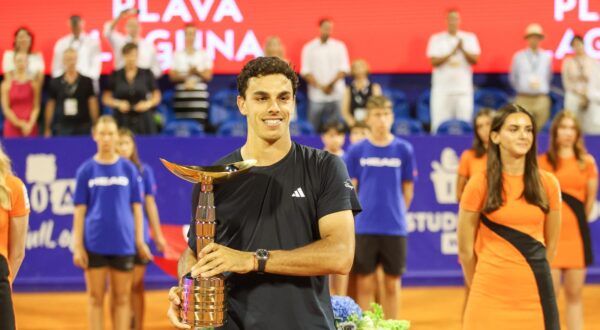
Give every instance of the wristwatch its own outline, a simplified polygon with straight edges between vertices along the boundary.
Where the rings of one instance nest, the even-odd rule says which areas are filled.
[[[269,255],[269,251],[265,249],[257,249],[255,253],[255,257],[257,261],[258,264],[257,271],[259,274],[263,274],[265,270],[267,259],[268,261]]]

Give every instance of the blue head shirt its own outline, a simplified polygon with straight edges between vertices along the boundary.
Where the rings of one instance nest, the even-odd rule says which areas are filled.
[[[134,220],[133,216],[132,203],[140,203],[142,198],[141,181],[137,168],[127,160],[120,158],[113,164],[101,164],[92,158],[82,164],[77,171],[74,201],[75,205],[85,205],[87,209],[84,227],[84,240],[86,249],[94,253],[105,255],[132,255],[136,253],[135,243]]]
[[[358,180],[358,194],[363,210],[356,218],[356,234],[390,235],[407,236],[406,223],[406,209],[403,197],[402,183],[408,181],[415,181],[417,174],[416,162],[412,145],[400,138],[395,138],[390,144],[384,147],[375,146],[367,139],[350,147],[344,158],[350,177]]]

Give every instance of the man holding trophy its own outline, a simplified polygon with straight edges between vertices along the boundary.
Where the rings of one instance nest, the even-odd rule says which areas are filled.
[[[195,313],[185,314],[186,296],[192,289],[184,284],[194,280],[194,293],[202,292],[209,297],[211,291],[219,288],[203,288],[202,283],[219,283],[221,276],[225,282],[225,314],[221,329],[334,329],[334,323],[327,278],[327,274],[347,274],[351,268],[354,252],[354,213],[361,209],[343,161],[334,155],[292,142],[288,125],[295,109],[295,95],[298,84],[297,76],[287,63],[275,57],[261,57],[247,63],[237,79],[239,95],[237,101],[240,112],[247,118],[248,130],[245,144],[220,160],[212,167],[184,167],[175,174],[187,180],[195,173],[193,168],[200,169],[192,200],[193,222],[189,233],[188,248],[179,259],[179,276],[183,278],[183,287],[173,287],[169,293],[170,304],[168,316],[173,325],[180,329],[197,329],[199,324],[192,322]],[[221,182],[214,174],[217,169],[227,172],[235,171],[239,166],[248,172]],[[209,212],[211,202],[216,208],[216,217]],[[251,160],[255,160],[254,168],[246,168]],[[214,282],[200,281],[215,278]],[[207,305],[201,301],[198,306]]]

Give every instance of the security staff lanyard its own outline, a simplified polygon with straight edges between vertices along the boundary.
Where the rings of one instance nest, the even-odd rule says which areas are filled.
[[[80,78],[79,73],[77,76],[73,84],[71,84],[65,79],[66,73],[62,80],[64,93],[65,93],[64,110],[64,114],[67,116],[76,116],[78,112],[78,105],[77,100],[75,97],[75,93],[77,89],[79,84]]]

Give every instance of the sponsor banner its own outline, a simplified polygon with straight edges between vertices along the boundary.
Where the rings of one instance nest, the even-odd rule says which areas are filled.
[[[346,42],[351,58],[366,58],[373,73],[426,73],[431,71],[431,66],[425,55],[428,39],[432,34],[446,29],[446,12],[454,7],[462,13],[462,30],[474,32],[478,36],[482,51],[481,59],[475,68],[475,72],[505,72],[509,70],[513,53],[526,46],[523,36],[525,27],[535,21],[543,26],[546,38],[541,45],[555,54],[554,70],[560,70],[560,60],[571,52],[570,41],[575,34],[583,35],[587,53],[596,58],[600,58],[600,26],[600,4],[587,0],[566,0],[494,1],[462,0],[446,3],[434,0],[408,1],[378,0],[373,2],[336,0],[320,1],[312,0],[281,2],[270,0],[92,0],[80,2],[73,9],[73,1],[61,0],[42,2],[35,0],[22,0],[3,3],[3,15],[0,21],[0,50],[12,48],[13,32],[21,25],[28,25],[35,33],[34,50],[43,52],[46,64],[46,72],[50,72],[53,47],[57,39],[68,33],[68,16],[79,13],[86,21],[85,29],[97,38],[101,38],[105,74],[112,71],[112,50],[102,32],[104,23],[128,8],[137,8],[143,28],[142,35],[156,45],[163,70],[170,69],[173,52],[184,47],[183,25],[192,22],[198,26],[198,46],[204,48],[215,61],[215,73],[238,73],[245,61],[263,54],[263,45],[269,36],[278,35],[286,48],[286,57],[299,68],[301,48],[309,40],[318,36],[318,21],[326,16],[334,21],[333,36]]]
[[[75,185],[75,174],[78,166],[93,155],[96,147],[91,138],[54,138],[41,139],[4,140],[3,144],[13,161],[14,172],[24,181],[28,189],[31,208],[30,227],[26,245],[27,251],[26,258],[15,283],[17,290],[47,285],[63,289],[83,287],[83,271],[73,266],[71,249],[72,233],[73,196]],[[406,278],[414,282],[437,283],[448,279],[458,281],[461,276],[457,255],[457,242],[456,235],[458,206],[455,197],[455,187],[459,156],[471,143],[470,137],[451,137],[410,137],[406,139],[413,144],[417,160],[419,177],[415,187],[415,198],[407,217],[408,239],[408,260]],[[244,140],[240,138],[182,138],[148,137],[138,139],[140,158],[154,169],[158,187],[156,199],[168,246],[164,254],[155,252],[155,261],[149,266],[147,277],[148,283],[165,284],[175,283],[176,265],[179,255],[186,247],[185,236],[191,217],[191,197],[192,185],[174,176],[163,167],[158,158],[163,158],[176,163],[202,165],[211,163],[243,144]],[[593,245],[596,255],[600,255],[600,224],[597,220],[599,208],[595,207],[590,224]],[[600,137],[587,139],[587,146],[596,158],[600,157]],[[295,139],[301,143],[320,148],[322,144],[317,136]],[[596,260],[589,272],[591,280],[600,277],[600,260]],[[545,148],[547,137],[540,137],[541,148]]]

